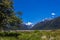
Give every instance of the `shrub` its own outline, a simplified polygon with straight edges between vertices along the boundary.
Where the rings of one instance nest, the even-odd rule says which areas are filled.
[[[12,32],[0,32],[0,36],[5,36],[12,37],[16,37],[20,35],[20,33]]]

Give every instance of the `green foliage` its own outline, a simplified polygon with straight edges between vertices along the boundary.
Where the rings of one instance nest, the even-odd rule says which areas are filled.
[[[5,37],[16,37],[20,35],[20,33],[12,32],[0,32],[0,36]]]
[[[1,0],[3,1],[0,0],[1,1],[0,4],[0,30],[4,29],[2,30],[6,29],[7,26],[5,25],[11,26],[11,27],[15,26],[16,28],[18,25],[19,24],[22,22],[21,19],[16,16],[14,10],[13,4],[13,0]],[[12,25],[13,25],[13,26],[12,26]]]
[[[14,34],[15,35],[15,34],[20,34],[16,37],[15,36],[4,36],[4,37],[0,36],[0,38],[3,38],[1,40],[3,39],[3,40],[6,40],[7,39],[7,40],[60,40],[60,31],[37,31],[37,32],[35,32],[33,31],[33,32],[30,31],[30,32],[26,32],[26,31],[25,32],[6,32],[6,33],[4,32],[4,33],[2,33],[2,34],[6,34],[6,35],[9,34],[10,35],[10,34]],[[0,34],[1,34],[1,33]]]

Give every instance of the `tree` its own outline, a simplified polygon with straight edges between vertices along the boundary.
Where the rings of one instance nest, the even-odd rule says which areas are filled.
[[[16,16],[14,10],[13,4],[13,0],[0,0],[0,29],[3,29],[3,31],[6,27],[12,26],[13,23],[15,27],[17,24],[22,22],[21,19]],[[7,26],[7,25],[8,25],[9,26]]]

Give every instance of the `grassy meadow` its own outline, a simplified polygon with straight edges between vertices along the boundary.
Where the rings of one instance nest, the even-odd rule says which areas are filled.
[[[14,32],[0,32],[0,40],[60,40],[60,30],[47,31],[40,31],[37,30],[33,31],[25,31],[21,32],[23,31],[19,31],[17,32],[18,31]]]

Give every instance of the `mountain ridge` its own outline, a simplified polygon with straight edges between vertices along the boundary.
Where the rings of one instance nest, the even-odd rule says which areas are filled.
[[[30,29],[32,30],[51,30],[60,29],[60,16],[55,18],[54,18],[51,20],[47,20],[40,22],[35,25],[33,25],[35,26]]]

